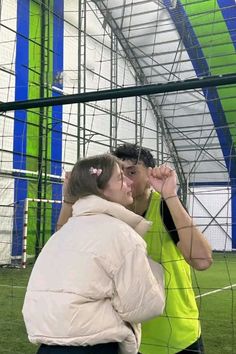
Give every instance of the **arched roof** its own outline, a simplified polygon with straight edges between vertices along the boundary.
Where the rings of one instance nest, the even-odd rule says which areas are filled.
[[[141,83],[165,83],[171,81],[234,73],[236,72],[236,5],[234,0],[190,0],[135,1],[129,0],[112,0],[100,1],[94,1],[115,33],[119,40],[123,50],[128,57]],[[157,119],[163,123],[163,127],[167,136],[168,146],[174,157],[175,163],[179,164],[180,169],[184,171],[185,177],[190,183],[207,184],[234,183],[236,170],[235,165],[235,102],[236,90],[235,85],[204,89],[198,89],[171,93],[159,94],[151,98]]]

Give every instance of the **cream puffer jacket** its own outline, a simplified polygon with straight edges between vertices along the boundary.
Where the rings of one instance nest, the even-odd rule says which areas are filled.
[[[23,309],[23,314],[30,342],[52,345],[64,345],[83,346],[109,342],[119,342],[119,352],[123,354],[136,354],[139,348],[141,332],[139,323],[162,314],[164,306],[164,291],[162,270],[160,264],[152,264],[152,272],[146,254],[146,245],[141,237],[148,229],[150,224],[146,220],[118,204],[108,201],[96,196],[91,196],[80,199],[73,205],[73,215],[65,225],[51,237],[42,250],[33,268],[27,289]]]

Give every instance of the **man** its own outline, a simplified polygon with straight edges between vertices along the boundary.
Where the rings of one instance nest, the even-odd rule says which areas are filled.
[[[113,154],[123,161],[125,175],[133,181],[132,190],[134,201],[130,209],[136,213],[143,216],[148,220],[152,221],[152,227],[144,237],[147,244],[147,250],[150,257],[163,265],[165,271],[166,305],[164,315],[142,324],[142,343],[140,351],[143,354],[203,353],[199,315],[191,281],[190,266],[197,270],[203,270],[208,268],[212,262],[211,248],[201,232],[197,229],[189,215],[181,203],[177,195],[177,183],[175,171],[164,165],[155,168],[154,158],[148,150],[132,144],[124,144],[116,149]]]
[[[172,354],[179,353],[184,354],[203,353],[199,315],[191,281],[190,266],[198,270],[208,269],[212,262],[211,248],[200,231],[195,226],[192,219],[182,205],[177,195],[177,184],[175,171],[164,165],[155,168],[154,158],[148,150],[133,144],[124,144],[116,149],[113,154],[123,161],[124,173],[133,181],[132,188],[132,193],[134,201],[130,208],[134,212],[143,216],[148,220],[152,221],[152,227],[144,237],[147,244],[147,250],[150,257],[163,265],[165,273],[166,303],[164,315],[142,324],[142,344],[140,350],[142,354]],[[70,201],[65,200],[58,221],[58,228],[65,223],[71,215],[71,205]]]

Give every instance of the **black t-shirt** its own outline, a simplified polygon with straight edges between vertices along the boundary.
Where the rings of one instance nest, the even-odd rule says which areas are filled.
[[[178,232],[175,225],[172,217],[168,207],[165,201],[166,200],[161,199],[160,210],[161,217],[164,224],[175,245],[179,242],[179,237]],[[148,209],[141,215],[145,218],[146,213]]]
[[[160,208],[161,216],[165,226],[169,233],[173,241],[176,244],[176,246],[179,241],[179,237],[178,232],[175,225],[172,217],[168,207],[165,201],[162,198]]]
[[[175,244],[176,246],[179,241],[179,236],[177,230],[170,212],[168,207],[166,203],[163,199],[161,199],[160,210],[162,220],[173,241]],[[145,217],[147,210],[142,215],[145,219]]]

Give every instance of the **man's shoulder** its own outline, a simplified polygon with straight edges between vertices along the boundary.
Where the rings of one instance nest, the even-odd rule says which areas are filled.
[[[152,190],[151,193],[151,201],[160,201],[162,198],[161,194],[158,192],[154,190]]]

